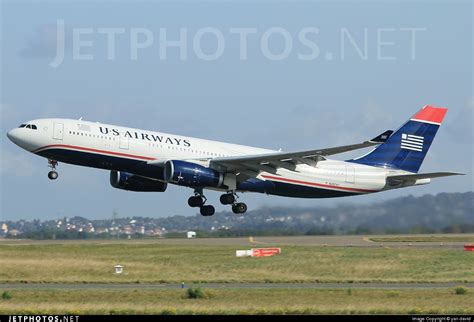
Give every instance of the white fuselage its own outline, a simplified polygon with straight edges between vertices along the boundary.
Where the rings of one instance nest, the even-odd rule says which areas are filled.
[[[186,160],[204,165],[208,164],[210,159],[220,157],[253,155],[273,153],[277,151],[157,132],[123,127],[95,122],[66,119],[39,119],[27,122],[28,125],[35,125],[36,129],[23,127],[11,130],[8,135],[13,142],[26,150],[45,157],[63,162],[112,170],[129,171],[131,166],[143,169],[148,163],[170,160]],[[375,167],[349,162],[323,159],[314,166],[298,164],[294,172],[280,167],[275,173],[260,172],[256,178],[263,181],[272,181],[278,185],[279,189],[275,194],[284,196],[313,198],[372,193],[390,189],[386,182],[387,174],[405,174],[405,171]],[[147,170],[139,174],[148,177],[154,177],[148,174],[153,171],[152,166],[147,166]],[[317,192],[325,191],[322,195]]]

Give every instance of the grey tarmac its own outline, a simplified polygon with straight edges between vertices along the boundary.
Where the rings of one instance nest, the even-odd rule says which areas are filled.
[[[463,250],[465,242],[415,242],[411,243],[405,242],[374,242],[369,239],[376,237],[400,237],[401,235],[388,235],[378,236],[344,235],[342,236],[279,236],[257,237],[225,238],[197,238],[193,239],[181,238],[165,238],[118,240],[100,240],[96,239],[84,240],[40,240],[0,239],[0,245],[26,245],[49,244],[68,244],[87,243],[103,245],[121,243],[179,245],[234,246],[243,247],[267,247],[302,246],[327,247],[375,247],[398,248],[449,248],[455,250]],[[441,237],[454,237],[458,236],[463,237],[472,237],[472,234],[464,234],[460,235],[452,234],[447,235],[441,234],[430,235],[430,236]],[[425,237],[428,235],[403,235],[409,237]]]
[[[184,288],[182,284],[143,284],[139,283],[129,284],[96,284],[92,283],[74,284],[38,283],[5,283],[0,285],[0,290],[49,290],[53,289],[62,290],[80,290],[89,289],[106,290],[129,289],[177,289],[193,287],[199,287],[211,289],[350,289],[386,289],[390,290],[395,289],[439,289],[452,288],[462,286],[470,288],[474,288],[474,283],[408,283],[404,284],[400,283],[308,283],[211,283],[189,284],[184,284]]]

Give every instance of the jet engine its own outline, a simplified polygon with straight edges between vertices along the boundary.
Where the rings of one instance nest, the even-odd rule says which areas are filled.
[[[168,182],[183,186],[192,187],[209,187],[218,188],[223,185],[224,177],[222,173],[198,164],[179,160],[170,160],[165,163],[164,172],[164,180]]]
[[[110,182],[113,187],[119,189],[132,191],[143,192],[164,192],[167,188],[167,183],[139,176],[125,172],[123,172],[112,170],[110,174]]]

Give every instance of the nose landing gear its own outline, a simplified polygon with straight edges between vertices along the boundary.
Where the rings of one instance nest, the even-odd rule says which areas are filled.
[[[58,162],[56,160],[48,159],[48,167],[52,168],[50,172],[48,172],[48,178],[51,180],[56,180],[58,177],[58,172],[56,171],[56,167],[58,164]]]

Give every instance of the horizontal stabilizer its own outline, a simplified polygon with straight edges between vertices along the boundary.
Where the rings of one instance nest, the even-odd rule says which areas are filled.
[[[421,179],[428,179],[442,177],[457,175],[464,175],[463,173],[447,172],[436,172],[432,173],[414,174],[403,175],[399,175],[391,176],[387,177],[388,180],[395,181],[415,181]]]

